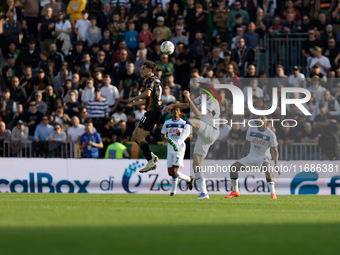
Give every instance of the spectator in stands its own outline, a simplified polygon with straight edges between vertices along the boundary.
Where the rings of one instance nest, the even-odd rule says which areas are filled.
[[[0,156],[2,156],[4,155],[3,150],[4,152],[4,141],[9,141],[11,136],[11,131],[7,129],[6,130],[6,126],[5,122],[1,121],[0,122]]]
[[[19,21],[14,19],[14,12],[13,10],[9,10],[6,15],[7,15],[7,20],[4,22],[3,27],[3,36],[7,43],[13,42],[17,44],[19,43],[19,34],[22,33],[22,29],[21,24]]]
[[[90,21],[88,19],[88,13],[85,9],[83,12],[82,10],[82,18],[78,20],[77,21],[75,24],[75,30],[74,28],[75,33],[77,36],[77,40],[79,41],[86,42],[87,36],[87,32],[91,25]]]
[[[28,140],[28,134],[29,130],[27,126],[25,126],[23,121],[22,120],[18,120],[20,121],[17,121],[16,125],[13,129],[11,135],[11,151],[12,155],[16,155],[22,148],[22,142]]]
[[[288,123],[287,125],[279,128],[277,132],[277,137],[279,145],[281,145],[295,143],[296,139],[296,130],[295,132],[294,128],[290,127]]]
[[[288,20],[289,13],[290,14],[292,14],[294,18],[293,20],[299,24],[300,24],[301,20],[301,14],[299,10],[294,7],[294,1],[290,0],[287,0],[286,3],[287,9],[284,10],[281,16],[283,20]]]
[[[95,94],[94,87],[94,80],[91,78],[89,78],[86,82],[86,86],[82,93],[81,99],[82,103],[83,106],[87,105],[90,100],[94,98]]]
[[[321,38],[323,34],[328,23],[327,17],[326,13],[322,12],[318,14],[318,19],[316,19],[315,24],[315,25],[317,29],[316,34],[317,38]]]
[[[258,50],[260,43],[260,37],[258,33],[256,32],[255,31],[256,28],[255,23],[251,22],[250,22],[248,26],[248,31],[245,33],[243,37],[245,41],[247,47],[253,49],[254,53],[255,52]]]
[[[86,34],[86,40],[88,44],[88,46],[92,46],[95,43],[99,43],[102,37],[101,34],[100,28],[97,27],[96,24],[97,23],[95,15],[94,17],[93,15],[90,19],[91,26],[89,27],[88,28]]]
[[[207,62],[205,63],[209,63],[209,65],[214,71],[216,70],[218,65],[223,62],[223,59],[221,58],[220,57],[221,48],[217,47],[215,48],[214,48],[212,52],[212,56],[210,57],[209,58]]]
[[[234,65],[231,63],[229,63],[226,67],[226,73],[224,77],[227,78],[227,82],[230,83],[234,84],[235,86],[239,87],[239,84],[240,80],[238,76],[238,75],[235,74],[234,69]]]
[[[73,116],[72,119],[72,126],[68,128],[67,132],[68,136],[68,140],[72,141],[75,144],[79,144],[80,139],[81,135],[85,132],[85,126],[81,124],[79,119],[77,116]]]
[[[272,86],[275,87],[279,87],[279,85],[283,85],[285,87],[289,86],[288,85],[288,78],[286,74],[285,76],[285,71],[283,66],[281,65],[277,65],[276,68],[276,75],[272,82]]]
[[[110,108],[109,108],[107,99],[103,97],[101,97],[101,92],[100,88],[96,87],[95,90],[95,96],[94,98],[89,100],[88,104],[86,106],[88,112],[88,116],[93,120],[94,127],[98,127],[103,124],[104,120],[104,118],[109,116]]]
[[[116,112],[110,117],[113,117],[115,119],[115,123],[117,124],[120,122],[118,121],[124,120],[126,123],[127,119],[127,115],[124,113],[125,109],[124,105],[123,104],[119,104],[117,107]]]
[[[67,7],[67,13],[70,17],[70,20],[73,27],[75,26],[76,22],[82,18],[82,13],[86,8],[86,0],[70,0]]]
[[[126,142],[131,141],[132,131],[134,130],[129,130],[127,129],[127,125],[126,121],[122,120],[121,119],[118,123],[118,127],[115,133],[115,135],[121,139],[121,143],[125,143]]]
[[[46,13],[44,17],[39,21],[38,26],[37,28],[39,33],[40,39],[40,45],[41,51],[46,51],[49,49],[49,45],[53,43],[55,34],[55,25],[56,21],[55,20],[52,16],[53,13],[51,8],[50,7],[46,9]]]
[[[30,67],[36,71],[39,62],[40,56],[39,57],[40,52],[37,48],[35,38],[34,40],[33,38],[28,41],[28,48],[26,49],[22,49],[21,53],[21,57],[23,65],[26,67],[30,66]]]
[[[247,73],[244,78],[257,78],[258,76],[256,74],[256,66],[254,64],[250,64],[250,66],[249,64],[246,72]]]
[[[138,41],[139,33],[136,31],[135,24],[136,23],[130,22],[128,26],[129,30],[130,31],[127,31],[125,35],[125,39],[127,47],[132,53],[136,53],[138,45]],[[146,43],[145,45],[147,46]]]
[[[320,78],[319,80],[318,76],[314,76],[314,78],[312,78],[312,84],[308,89],[310,92],[315,94],[317,102],[319,102],[323,99],[326,89],[320,85]]]
[[[313,57],[309,65],[309,68],[314,67],[312,66],[316,65],[320,67],[320,71],[323,75],[327,75],[327,72],[330,70],[331,66],[330,62],[328,58],[322,55],[322,50],[320,47],[316,46],[311,50],[314,57]]]
[[[43,114],[44,115],[46,114],[47,110],[47,105],[42,99],[43,95],[41,91],[37,91],[35,94],[35,99],[37,106],[37,110]]]
[[[111,8],[109,3],[107,3],[103,5],[103,10],[99,12],[97,16],[98,26],[101,30],[106,29],[108,25],[112,19],[112,15]]]
[[[62,10],[62,3],[60,2],[56,2],[56,0],[50,0],[49,3],[45,4],[42,9],[41,14],[43,17],[46,13],[47,8],[52,8],[52,17],[55,19],[57,19],[59,14]]]
[[[258,87],[259,83],[257,78],[251,79],[250,86],[246,86],[243,90],[244,98],[245,102],[248,102],[248,92],[249,88],[251,88],[252,96],[251,98],[262,98],[264,97],[262,89]]]
[[[310,18],[308,14],[304,14],[302,17],[302,22],[300,26],[298,28],[299,32],[304,33],[308,33],[309,30],[314,30],[314,25]]]
[[[2,95],[2,99],[0,102],[0,116],[2,120],[6,123],[9,123],[12,119],[15,113],[16,113],[16,109],[17,103],[11,99],[11,93],[9,89],[4,89]]]
[[[115,138],[115,132],[114,130],[115,122],[114,118],[106,118],[102,124],[98,129],[98,131],[100,134],[103,144],[104,153],[107,147],[108,147],[108,145],[112,143],[114,138]]]
[[[181,26],[176,26],[175,31],[175,36],[170,39],[170,41],[175,45],[179,45],[177,44],[182,43],[188,45],[188,37],[184,35],[183,36],[183,31]]]
[[[242,9],[242,1],[238,0],[233,3],[233,8],[230,12],[228,19],[228,27],[231,32],[231,28],[236,24],[236,15],[239,14],[241,15],[242,19],[245,24],[248,24],[249,22],[250,21],[248,12]]]
[[[130,158],[130,156],[127,150],[127,147],[123,145],[121,139],[118,137],[117,136],[114,140],[114,142],[108,146],[106,150],[105,157],[103,158],[119,159],[126,158]]]
[[[99,156],[99,149],[103,149],[103,143],[99,134],[93,130],[93,124],[91,118],[87,118],[85,121],[85,133],[81,135],[80,140],[80,148],[82,151],[82,158],[98,158]]]
[[[57,98],[56,94],[54,93],[52,85],[47,85],[46,88],[43,99],[46,102],[47,106],[47,114],[51,114],[55,109],[55,105]]]
[[[63,130],[61,125],[59,123],[55,123],[57,124],[54,124],[54,132],[53,132],[48,136],[47,140],[50,142],[66,142],[67,138],[66,134]]]
[[[142,49],[144,50],[141,50],[139,54],[139,58],[136,60],[134,66],[135,64],[135,72],[139,77],[140,71],[140,70],[142,66],[145,62],[150,61],[146,58],[147,56],[146,49]]]
[[[280,16],[275,16],[273,19],[273,25],[268,28],[268,32],[271,34],[276,34],[282,30],[282,27],[281,20]]]
[[[299,67],[298,66],[294,66],[292,71],[293,73],[289,76],[288,83],[290,87],[295,87],[306,88],[306,81],[305,77],[303,73],[300,73]]]
[[[55,91],[57,95],[61,95],[64,91],[66,86],[66,80],[67,80],[69,75],[69,71],[66,69],[61,69],[59,74],[54,78],[53,85],[54,91]]]
[[[172,95],[170,93],[170,85],[166,84],[163,87],[163,92],[161,98],[163,105],[168,105],[170,103],[176,102],[176,98]]]
[[[308,110],[312,115],[309,117],[309,121],[313,122],[315,118],[319,112],[319,102],[317,102],[315,93],[311,93],[311,98],[305,105]]]
[[[263,38],[265,33],[266,33],[268,28],[270,27],[270,23],[271,23],[269,19],[265,18],[263,10],[261,7],[258,7],[256,11],[256,19],[255,21],[256,29],[255,31],[259,34],[260,38]]]
[[[163,40],[168,40],[172,37],[170,28],[166,26],[165,25],[165,18],[161,16],[160,15],[157,19],[157,25],[153,30],[153,36],[155,37],[157,31],[161,31],[161,35]]]
[[[238,46],[237,48],[233,50],[232,56],[232,60],[239,64],[238,65],[240,72],[240,76],[243,77],[244,75],[244,71],[246,66],[252,64],[254,61],[254,51],[251,49],[247,47],[246,47],[244,38],[240,38],[238,42]]]
[[[323,135],[327,130],[328,125],[329,126],[331,118],[330,114],[327,111],[327,110],[326,106],[324,102],[320,102],[319,105],[319,113],[315,118],[314,122],[313,123],[313,128],[317,131],[319,135]]]
[[[318,143],[319,139],[317,132],[313,129],[312,124],[309,122],[305,122],[303,125],[303,131],[301,139],[302,144],[303,143]]]
[[[66,16],[64,12],[60,11],[58,15],[57,24],[56,22],[55,28],[57,39],[56,39],[58,51],[62,52],[66,57],[69,53],[69,49],[72,47],[70,39],[70,35],[72,31],[72,27],[70,21],[66,19]]]
[[[11,95],[11,99],[18,104],[18,103],[23,104],[23,105],[27,103],[27,98],[26,91],[20,86],[20,82],[18,77],[17,76],[13,76],[12,81],[12,86],[10,89]]]
[[[336,68],[336,62],[337,64],[336,57],[339,55],[340,51],[339,47],[336,47],[336,42],[334,38],[329,38],[327,44],[328,45],[327,47],[324,55],[329,59],[332,69],[333,70],[337,69]]]
[[[40,156],[42,151],[44,155],[45,154],[46,154],[48,149],[48,145],[46,142],[48,137],[52,134],[54,129],[52,125],[49,124],[49,119],[48,115],[44,115],[42,118],[42,123],[38,124],[35,130],[34,134],[33,151],[39,156]]]
[[[40,8],[39,3],[41,2],[38,0],[20,0],[21,3],[23,8],[25,11],[26,20],[27,24],[27,28],[30,36],[36,38],[37,34],[37,28],[39,20]]]
[[[21,77],[22,73],[21,68],[16,65],[15,64],[15,59],[13,54],[12,53],[8,53],[7,56],[7,63],[2,69],[2,74],[4,83],[7,88],[11,87],[12,83],[13,76]]]
[[[297,32],[298,28],[298,23],[295,21],[294,20],[295,15],[292,13],[288,13],[287,20],[282,22],[282,25],[279,32],[288,33],[293,33]]]
[[[52,123],[56,123],[60,124],[63,130],[67,130],[69,127],[71,123],[71,118],[65,113],[64,112],[64,108],[62,106],[58,106],[55,112],[53,114],[52,112],[51,119]]]
[[[329,117],[336,120],[340,120],[340,107],[338,101],[332,96],[330,91],[328,90],[327,89],[324,93],[324,100],[325,106],[329,115],[331,116]]]
[[[316,64],[313,66],[312,67],[309,72],[309,77],[307,79],[307,83],[309,84],[313,83],[312,82],[313,77],[319,78],[320,80],[320,84],[324,85],[325,83],[326,85],[327,79],[326,75],[322,74],[320,71],[320,66]]]
[[[229,144],[231,148],[233,148],[238,144],[239,144],[243,143],[244,139],[244,135],[242,130],[241,129],[240,124],[236,123],[232,125],[232,128],[229,133],[228,138],[228,144]],[[235,122],[235,121],[236,120],[232,121]]]
[[[54,63],[55,69],[54,73],[53,74],[54,76],[58,74],[59,71],[62,67],[62,65],[64,61],[64,57],[62,53],[58,51],[57,50],[57,46],[55,43],[51,43],[49,46],[49,54],[48,59],[49,57],[50,62]]]
[[[28,127],[29,130],[28,137],[29,140],[34,140],[34,135],[37,125],[41,122],[43,115],[42,113],[37,110],[37,105],[36,101],[31,101],[29,104],[29,111],[26,111],[21,114],[18,118],[24,121],[24,125]]]
[[[116,86],[111,85],[111,79],[109,74],[107,74],[104,76],[103,83],[104,81],[104,86],[100,89],[101,93],[102,96],[107,99],[107,103],[108,103],[110,109],[112,109],[115,105],[118,98],[119,100],[119,92]]]
[[[149,24],[147,23],[143,23],[142,28],[142,29],[139,33],[138,37],[138,41],[144,41],[146,47],[148,47],[154,39],[153,35],[149,29]]]

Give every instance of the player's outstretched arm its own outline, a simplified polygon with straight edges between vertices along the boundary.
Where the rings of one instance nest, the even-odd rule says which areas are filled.
[[[151,96],[152,90],[150,89],[146,89],[143,93],[135,97],[130,98],[129,101],[131,103],[135,101],[137,101],[141,99],[145,99]]]
[[[172,108],[176,106],[177,107],[181,108],[182,109],[186,109],[190,108],[190,104],[187,102],[185,103],[183,103],[171,104],[165,107],[164,111],[167,112],[171,112]]]
[[[145,105],[146,104],[146,100],[144,98],[143,100],[135,101],[134,101],[130,104],[133,106],[141,105]]]

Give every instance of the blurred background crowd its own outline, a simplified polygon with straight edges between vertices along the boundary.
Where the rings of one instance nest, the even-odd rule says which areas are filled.
[[[32,142],[31,151],[37,155],[53,156],[60,143],[69,143],[77,149],[83,132],[99,134],[104,145],[91,157],[104,157],[110,143],[125,144],[120,150],[126,150],[125,145],[130,144],[129,155],[125,153],[118,156],[137,157],[131,138],[132,131],[145,112],[145,106],[132,107],[127,99],[141,93],[143,80],[139,76],[139,69],[145,61],[154,61],[158,67],[156,74],[163,82],[163,105],[182,100],[182,92],[198,82],[213,84],[228,82],[245,91],[248,86],[252,88],[254,108],[267,109],[271,107],[272,87],[304,87],[312,92],[312,98],[306,107],[313,115],[305,117],[297,107],[289,107],[287,117],[298,120],[298,126],[294,128],[274,126],[280,145],[285,146],[285,159],[293,159],[295,153],[291,145],[313,144],[318,148],[314,153],[311,147],[304,147],[305,159],[339,159],[340,129],[340,0],[289,1],[263,0],[103,0],[5,0],[0,4],[0,61],[1,65],[0,86],[0,156],[13,156],[21,154],[23,141]],[[227,145],[229,151],[238,150],[237,146],[244,141],[246,128],[241,125],[222,125],[219,141]],[[239,119],[232,116],[233,97],[225,91],[219,91],[222,102],[222,117],[229,121]],[[149,143],[161,145],[161,124],[171,116],[165,113],[162,120],[149,138]],[[160,46],[164,40],[171,40],[176,46],[174,54],[168,56],[161,53]],[[274,41],[272,51],[265,45],[269,37]],[[97,150],[84,146],[72,156],[80,156],[81,150]],[[273,117],[281,119],[279,106]],[[295,44],[287,51],[295,37],[300,44]],[[243,119],[254,118],[247,111]],[[299,98],[300,94],[291,94],[291,98]],[[217,142],[215,151],[222,151]],[[188,112],[183,114],[183,118],[189,116]]]

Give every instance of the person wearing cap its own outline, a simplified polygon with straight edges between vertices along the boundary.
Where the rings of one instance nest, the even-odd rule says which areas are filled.
[[[289,77],[288,79],[288,83],[290,87],[305,88],[306,88],[306,79],[303,73],[300,73],[299,67],[295,65],[293,68],[292,73]]]
[[[171,42],[175,45],[177,45],[179,43],[188,44],[188,37],[184,35],[183,36],[183,31],[181,26],[176,26],[175,29],[175,36],[170,39]]]
[[[311,49],[311,52],[313,56],[314,56],[311,61],[309,65],[309,68],[314,67],[312,66],[317,65],[319,68],[320,66],[320,73],[321,73],[326,76],[327,76],[327,72],[331,69],[331,65],[329,59],[326,57],[322,55],[322,49],[318,46],[316,46]]]
[[[12,129],[11,136],[11,145],[10,143],[11,149],[11,153],[14,155],[18,153],[21,150],[22,146],[22,142],[28,140],[28,134],[29,130],[27,126],[25,126],[23,121],[22,120],[18,120],[15,127]]]
[[[102,142],[100,134],[93,130],[93,123],[91,118],[87,118],[84,123],[85,129],[85,133],[81,135],[80,140],[80,148],[82,153],[81,154],[82,158],[99,158],[99,149],[103,149],[103,142]]]
[[[163,40],[169,40],[172,36],[171,31],[169,27],[165,26],[165,18],[161,16],[160,15],[157,19],[157,25],[153,30],[153,35],[155,38],[157,31],[161,31],[161,35]]]

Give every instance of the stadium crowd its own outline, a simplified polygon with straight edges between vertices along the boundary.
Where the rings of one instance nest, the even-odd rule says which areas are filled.
[[[145,61],[154,61],[158,68],[156,73],[164,84],[162,99],[164,105],[177,101],[183,101],[182,92],[198,81],[213,84],[227,82],[244,89],[252,86],[254,107],[258,109],[270,109],[272,87],[281,88],[287,86],[308,88],[312,93],[312,98],[306,106],[313,115],[305,116],[295,107],[289,107],[287,118],[298,119],[299,125],[295,128],[275,127],[279,144],[301,143],[318,143],[323,149],[325,159],[335,159],[338,155],[340,108],[340,0],[291,1],[257,0],[230,1],[224,0],[72,0],[6,0],[0,20],[1,76],[0,87],[0,157],[3,153],[4,140],[10,140],[12,156],[20,150],[20,141],[27,140],[32,141],[35,152],[47,151],[46,142],[72,142],[80,145],[83,157],[103,157],[108,146],[115,142],[123,143],[130,142],[133,129],[145,112],[145,106],[132,107],[128,102],[129,98],[138,95],[143,89],[143,82],[139,76],[139,69]],[[265,34],[305,33],[305,41],[299,54],[306,58],[307,67],[293,66],[287,71],[281,63],[277,63],[275,77],[267,77],[266,72],[258,68],[255,61]],[[225,125],[221,128],[220,141],[227,141],[232,145],[244,141],[245,128],[239,125],[230,126]],[[232,116],[232,97],[224,91],[220,91],[222,118],[238,120]],[[176,45],[176,52],[168,57],[160,52],[160,44],[168,39]],[[152,144],[160,141],[161,125],[157,125],[149,140]],[[272,117],[281,119],[279,106]],[[94,146],[86,146],[84,141],[91,141],[93,133]],[[253,116],[248,112],[244,117],[250,120]],[[170,115],[164,113],[162,124]]]

